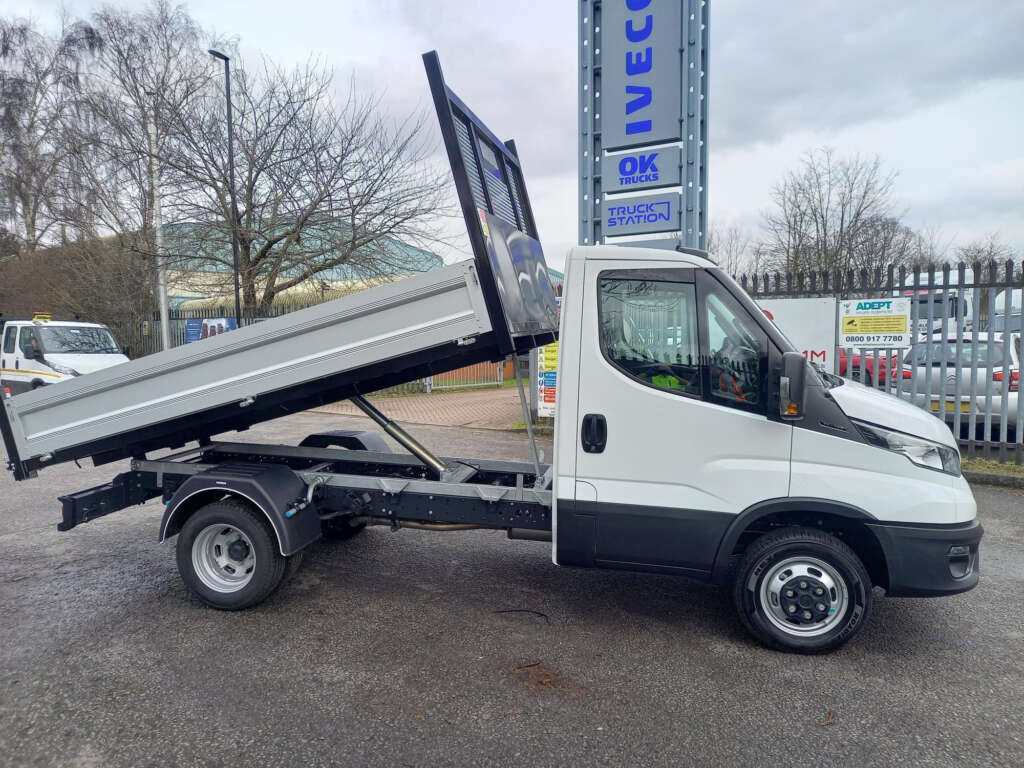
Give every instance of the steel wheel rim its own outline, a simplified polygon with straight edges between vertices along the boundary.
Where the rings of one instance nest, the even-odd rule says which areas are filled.
[[[776,628],[794,637],[816,637],[830,631],[840,623],[849,610],[850,598],[845,581],[834,567],[815,557],[797,556],[785,559],[773,565],[760,584],[759,597],[763,613]]]
[[[236,527],[226,524],[212,524],[201,530],[192,543],[192,562],[194,571],[201,582],[211,590],[221,593],[232,593],[243,589],[251,581],[255,567],[255,552],[251,541],[247,535]]]

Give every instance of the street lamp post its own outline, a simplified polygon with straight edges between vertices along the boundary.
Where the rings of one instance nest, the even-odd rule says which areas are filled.
[[[147,113],[149,152],[149,171],[152,200],[152,221],[157,267],[157,281],[159,312],[161,328],[161,350],[171,349],[167,280],[167,268],[163,245],[159,157],[159,148],[157,134],[158,110],[158,97],[156,93],[147,91],[146,95],[153,99],[153,114]]]
[[[227,118],[228,142],[229,190],[231,213],[231,220],[235,313],[236,325],[241,327],[239,272],[238,214],[235,191],[235,180],[233,146],[233,127],[230,82],[230,57],[214,49],[207,50],[211,56],[224,62]]]

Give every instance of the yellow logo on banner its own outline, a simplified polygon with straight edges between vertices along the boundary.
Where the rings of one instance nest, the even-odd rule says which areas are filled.
[[[904,316],[891,316],[847,316],[843,318],[841,333],[846,334],[898,334],[905,333],[908,326],[908,318]]]

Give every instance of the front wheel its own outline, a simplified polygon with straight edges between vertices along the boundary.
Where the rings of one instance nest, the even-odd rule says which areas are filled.
[[[208,504],[189,517],[178,536],[176,550],[179,573],[187,586],[203,603],[222,610],[239,610],[261,603],[280,585],[286,571],[286,558],[280,554],[273,531],[263,515],[240,501],[227,499]]]
[[[802,653],[816,653],[834,650],[849,641],[859,633],[869,617],[872,604],[872,587],[869,575],[857,555],[838,538],[815,529],[794,527],[767,534],[756,540],[745,553],[738,570],[734,587],[734,600],[743,625],[763,644],[779,650]]]

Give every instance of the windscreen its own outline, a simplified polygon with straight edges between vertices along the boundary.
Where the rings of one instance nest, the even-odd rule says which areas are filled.
[[[51,354],[116,354],[120,352],[109,330],[102,327],[76,326],[49,326],[37,328],[41,343],[43,352]]]
[[[915,299],[918,321],[927,323],[930,316],[933,320],[953,319],[960,317],[966,317],[968,310],[967,300],[952,294],[946,296],[936,294],[932,296],[926,295],[920,295]]]

